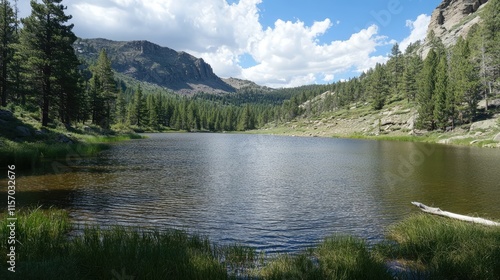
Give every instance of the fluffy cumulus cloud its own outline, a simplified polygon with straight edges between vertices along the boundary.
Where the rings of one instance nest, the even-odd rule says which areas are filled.
[[[409,20],[407,20],[406,25],[406,26],[410,28],[411,32],[409,36],[403,40],[400,44],[400,49],[404,52],[409,45],[419,40],[424,40],[426,37],[427,31],[431,18],[432,17],[425,14],[420,14],[415,21]]]
[[[378,45],[385,44],[386,38],[377,34],[378,28],[374,25],[351,36],[347,41],[334,41],[328,44],[319,44],[318,37],[327,31],[331,27],[330,19],[320,22],[316,22],[310,27],[305,26],[303,22],[285,22],[280,20],[276,21],[274,28],[269,28],[262,32],[260,40],[256,41],[249,50],[258,65],[242,70],[242,77],[276,87],[285,86],[295,86],[303,84],[318,82],[331,82],[334,74],[350,70],[363,71],[369,68],[378,62],[384,62],[386,58],[371,56]]]
[[[207,61],[219,76],[249,79],[263,85],[278,87],[286,87],[314,83],[333,82],[337,74],[347,71],[364,71],[378,63],[387,61],[386,56],[374,56],[377,46],[389,44],[386,37],[379,35],[377,26],[373,25],[359,31],[346,40],[321,43],[320,37],[340,23],[329,19],[315,22],[309,26],[299,20],[294,22],[277,20],[272,27],[264,28],[259,21],[260,12],[258,6],[263,0],[240,0],[230,5],[226,0],[194,0],[189,2],[173,0],[74,0],[67,3],[69,14],[73,15],[74,30],[77,35],[86,38],[101,37],[116,40],[126,40],[143,39],[181,51],[186,51]],[[420,36],[421,29],[427,19],[419,17],[416,21],[408,23],[413,34],[402,43],[403,47]],[[240,60],[244,57],[251,57],[255,63],[244,68]]]

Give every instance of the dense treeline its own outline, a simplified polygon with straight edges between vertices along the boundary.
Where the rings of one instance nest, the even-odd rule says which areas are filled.
[[[199,94],[190,97],[177,95],[165,90],[144,90],[138,82],[127,83],[116,78],[111,66],[111,62],[104,50],[100,51],[96,61],[78,61],[73,45],[77,38],[72,31],[73,25],[66,24],[72,17],[65,14],[66,7],[61,4],[62,0],[31,1],[32,14],[24,19],[17,19],[17,1],[12,5],[8,0],[2,0],[0,8],[1,67],[1,106],[20,106],[30,111],[39,111],[42,126],[48,126],[57,120],[69,127],[77,122],[86,123],[90,122],[103,128],[121,127],[132,127],[136,129],[173,129],[193,131],[228,131],[254,129],[272,121],[278,122],[290,119],[296,115],[288,113],[298,106],[297,100],[284,102],[293,96],[302,93],[302,89],[260,91],[251,88],[243,89],[235,94]]]
[[[101,50],[96,61],[81,61],[77,58],[73,45],[77,38],[72,31],[73,25],[67,23],[72,17],[65,14],[66,7],[61,4],[62,0],[31,1],[32,15],[23,19],[17,19],[17,1],[0,0],[0,92],[1,106],[20,106],[28,110],[40,112],[41,125],[46,126],[57,121],[69,126],[78,122],[94,124],[104,128],[129,126],[139,129],[175,129],[193,131],[228,131],[254,129],[271,122],[277,123],[289,121],[300,116],[308,117],[338,108],[349,107],[354,103],[369,103],[374,110],[380,110],[386,105],[395,101],[406,100],[415,105],[419,112],[418,127],[424,129],[444,129],[474,120],[477,115],[477,104],[479,100],[497,93],[500,86],[500,37],[499,0],[490,0],[482,16],[482,23],[473,27],[466,39],[459,38],[455,46],[447,49],[432,33],[425,43],[431,47],[424,59],[420,42],[412,44],[402,54],[398,45],[394,46],[387,64],[378,64],[358,77],[328,85],[313,85],[290,89],[262,90],[255,88],[245,88],[234,94],[199,94],[192,96],[179,96],[165,90],[143,89],[138,82],[128,83],[117,79],[105,50]],[[334,92],[324,96],[323,101],[314,106],[309,101],[327,91]]]
[[[144,128],[150,128],[155,130],[165,128],[170,128],[178,130],[197,131],[240,131],[257,128],[279,117],[280,111],[280,107],[267,105],[251,104],[246,104],[239,106],[195,97],[181,96],[165,92],[149,92],[146,95],[139,84],[134,90],[126,89],[126,92],[131,93],[130,101],[126,110],[120,106],[117,106],[117,122],[123,125]],[[119,100],[126,99],[127,93],[119,92]]]
[[[455,126],[473,121],[478,116],[477,107],[479,100],[498,94],[500,86],[500,13],[500,0],[491,0],[482,15],[483,20],[481,24],[476,24],[470,31],[466,39],[459,37],[454,47],[446,48],[439,39],[430,33],[425,43],[431,48],[424,60],[423,47],[420,42],[413,43],[402,54],[397,43],[392,49],[389,61],[385,64],[378,64],[373,68],[355,78],[330,85],[327,90],[335,93],[326,96],[323,102],[316,106],[316,114],[352,105],[354,103],[369,103],[374,110],[380,110],[386,105],[395,101],[406,100],[415,105],[419,113],[417,123],[418,128],[430,130],[439,129],[451,129]]]

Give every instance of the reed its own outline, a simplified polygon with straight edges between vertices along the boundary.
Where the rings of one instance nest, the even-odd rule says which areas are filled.
[[[478,225],[425,214],[418,214],[410,217],[388,228],[388,239],[394,241],[395,245],[386,245],[385,250],[388,257],[407,260],[417,263],[416,267],[423,267],[423,271],[418,271],[427,273],[431,279],[500,279],[500,228]]]
[[[279,256],[276,260],[272,261],[262,269],[260,276],[266,279],[372,279],[392,279],[383,262],[374,257],[368,247],[365,241],[360,239],[349,236],[333,236],[324,240],[318,247],[295,256],[287,255]]]
[[[206,238],[179,231],[153,232],[142,232],[132,228],[122,227],[112,227],[108,229],[102,229],[98,227],[88,227],[83,229],[83,233],[72,237],[68,234],[71,229],[69,217],[65,211],[51,209],[42,211],[38,208],[20,212],[17,216],[18,220],[16,232],[18,257],[15,273],[8,272],[5,260],[0,271],[0,279],[133,279],[181,279],[227,279],[231,278],[224,264],[220,262],[217,256],[215,247]],[[8,232],[6,216],[1,219],[0,240],[7,240]],[[2,242],[1,249],[3,253],[7,251],[6,242]]]
[[[239,245],[221,246],[214,245],[205,237],[175,230],[163,231],[147,231],[121,226],[112,226],[108,228],[90,227],[74,230],[67,212],[61,210],[36,208],[18,211],[16,230],[16,274],[7,270],[6,253],[0,266],[0,279],[201,279],[418,279],[422,277],[426,279],[500,279],[500,228],[482,226],[424,214],[414,215],[388,228],[387,241],[371,247],[363,239],[347,236],[334,236],[327,238],[317,246],[297,254],[284,254],[264,260],[254,249]],[[9,232],[5,213],[0,220],[0,240],[7,240]],[[390,260],[396,260],[407,268],[403,272],[393,272],[386,263]],[[7,252],[7,241],[0,244],[0,251]]]

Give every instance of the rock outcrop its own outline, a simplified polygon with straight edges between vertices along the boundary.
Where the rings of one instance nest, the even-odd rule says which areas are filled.
[[[112,66],[115,71],[132,77],[140,81],[152,83],[168,88],[179,93],[189,94],[201,91],[210,93],[217,92],[233,92],[236,90],[215,75],[210,65],[206,63],[203,59],[195,57],[185,52],[178,52],[172,49],[166,47],[162,47],[148,41],[137,41],[121,42],[102,39],[81,39],[76,42],[75,47],[79,55],[91,60],[96,59],[100,50],[104,48],[112,62]]]
[[[445,46],[449,46],[454,45],[459,36],[465,37],[468,33],[472,26],[480,21],[480,11],[489,0],[443,0],[441,4],[435,9],[432,15],[428,30],[428,34],[432,31],[437,37],[441,39]],[[423,50],[424,57],[429,52],[430,46],[426,45]]]

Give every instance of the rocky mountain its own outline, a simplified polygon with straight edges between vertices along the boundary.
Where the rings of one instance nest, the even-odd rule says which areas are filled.
[[[236,92],[235,88],[225,82],[214,73],[210,65],[206,63],[203,59],[195,57],[185,52],[179,52],[169,48],[157,45],[148,41],[113,41],[105,39],[79,39],[75,44],[75,48],[79,56],[84,58],[89,61],[96,60],[101,49],[105,49],[112,63],[112,68],[119,73],[121,73],[140,81],[152,83],[164,87],[181,94],[192,94],[198,92],[212,93],[229,92]]]
[[[226,78],[222,80],[234,88],[238,90],[246,89],[249,90],[257,90],[261,92],[269,92],[274,91],[274,89],[269,87],[259,85],[254,82],[247,80],[240,79],[231,77],[232,78]]]
[[[450,46],[455,44],[459,36],[465,37],[468,33],[471,27],[481,21],[481,14],[484,7],[488,0],[443,0],[439,6],[433,11],[428,30],[428,35],[432,32],[439,38],[440,38],[446,47]],[[423,51],[424,55],[429,51],[430,46],[426,46]]]

